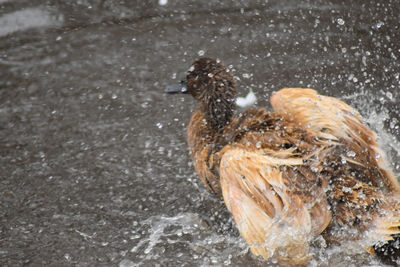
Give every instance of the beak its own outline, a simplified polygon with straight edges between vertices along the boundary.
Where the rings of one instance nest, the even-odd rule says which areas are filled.
[[[164,90],[165,93],[173,94],[176,93],[189,93],[186,85],[186,81],[182,81],[178,84],[172,85],[166,87]]]

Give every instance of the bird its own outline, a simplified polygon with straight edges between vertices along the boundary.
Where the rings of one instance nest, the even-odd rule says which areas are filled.
[[[359,245],[360,249],[372,254],[385,244],[393,242],[400,233],[400,186],[377,140],[377,134],[367,126],[359,112],[339,99],[319,94],[316,90],[308,88],[284,88],[274,93],[270,99],[273,112],[264,108],[247,110],[235,115],[235,102],[238,91],[236,81],[231,71],[219,59],[203,57],[196,60],[187,71],[186,79],[178,85],[165,88],[167,93],[190,93],[198,103],[187,128],[187,141],[194,168],[205,187],[217,196],[222,198],[231,214],[240,233],[254,255],[262,260],[273,258],[290,265],[305,265],[314,257],[310,251],[310,244],[317,236],[322,236],[328,245],[332,245],[350,241]]]

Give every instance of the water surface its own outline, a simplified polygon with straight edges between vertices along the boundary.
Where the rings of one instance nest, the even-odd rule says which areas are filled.
[[[162,91],[164,87],[181,79],[192,62],[201,55],[216,57],[232,67],[240,85],[240,94],[245,95],[251,87],[258,97],[257,107],[269,107],[268,99],[272,92],[284,87],[312,87],[325,94],[338,97],[356,107],[381,137],[381,141],[395,170],[400,171],[399,121],[400,117],[400,5],[397,0],[379,1],[271,1],[134,1],[88,0],[54,3],[50,1],[0,1],[0,265],[65,266],[207,266],[211,265],[260,266],[264,264],[251,256],[223,203],[205,190],[195,174],[189,157],[185,139],[187,125],[196,103],[187,95],[165,95]],[[313,250],[316,258],[309,265],[382,265],[378,259],[352,250],[349,244],[328,249],[321,248],[324,240],[317,240]]]

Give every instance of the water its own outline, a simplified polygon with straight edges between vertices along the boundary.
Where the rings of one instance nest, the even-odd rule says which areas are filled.
[[[6,1],[0,2],[0,266],[34,265],[119,266],[211,265],[260,266],[264,264],[252,257],[237,231],[223,203],[208,193],[197,178],[189,158],[185,138],[185,128],[196,105],[190,96],[162,94],[164,87],[179,81],[199,54],[217,57],[232,68],[240,85],[241,96],[245,96],[251,88],[257,96],[257,107],[269,106],[268,99],[272,92],[284,87],[312,87],[323,93],[341,98],[357,108],[381,137],[381,141],[396,171],[400,172],[400,133],[400,67],[399,4],[397,0],[377,2],[373,1],[254,1],[115,1],[85,0],[54,3],[50,1]],[[313,247],[315,258],[309,265],[382,265],[378,259],[352,250],[351,243],[325,250],[318,239]]]

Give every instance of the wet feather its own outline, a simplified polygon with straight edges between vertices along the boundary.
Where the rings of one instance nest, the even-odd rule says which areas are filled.
[[[323,235],[330,245],[351,238],[356,242],[367,239],[362,245],[365,249],[380,242],[391,240],[393,235],[400,234],[400,188],[376,140],[378,136],[364,124],[362,118],[358,112],[340,100],[318,94],[314,89],[294,88],[281,89],[270,98],[275,112],[271,113],[264,109],[248,110],[236,117],[233,116],[234,102],[237,92],[233,76],[224,65],[211,58],[201,58],[194,63],[187,77],[188,90],[198,102],[198,108],[193,115],[188,128],[188,143],[196,172],[206,187],[223,198],[235,221],[240,232],[254,254],[265,259],[272,257],[293,265],[306,264],[311,257],[308,250],[310,241],[318,235]],[[356,235],[336,234],[347,229],[357,229]]]

